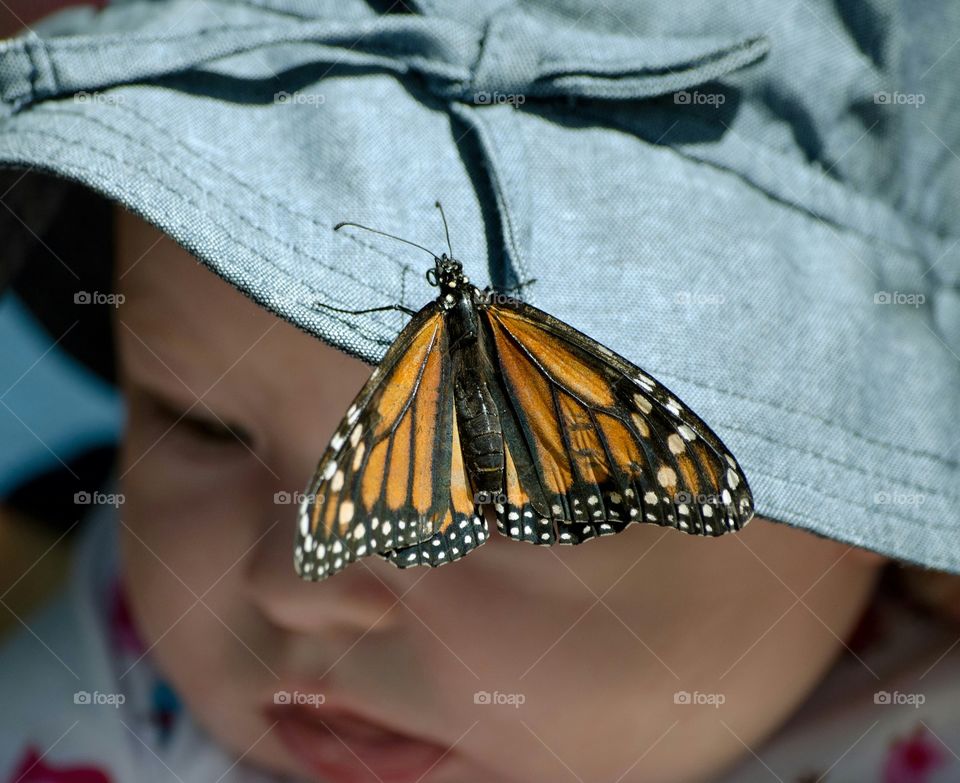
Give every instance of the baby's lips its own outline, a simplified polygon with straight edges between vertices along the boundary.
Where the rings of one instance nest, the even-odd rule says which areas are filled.
[[[277,733],[285,745],[303,765],[322,777],[329,777],[347,783],[414,783],[422,778],[444,758],[448,749],[435,743],[405,734],[356,712],[333,706],[280,703],[268,709],[269,717],[277,722]]]

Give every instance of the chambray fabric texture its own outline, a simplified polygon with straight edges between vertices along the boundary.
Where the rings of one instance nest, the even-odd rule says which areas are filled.
[[[535,277],[523,296],[626,356],[669,386],[717,431],[745,467],[759,514],[914,563],[960,572],[960,119],[952,88],[960,63],[960,7],[945,0],[913,6],[884,1],[740,2],[507,2],[503,0],[407,2],[408,14],[360,0],[118,1],[102,10],[65,11],[0,46],[0,166],[9,167],[9,187],[28,168],[80,182],[160,227],[219,275],[280,316],[345,351],[376,362],[406,320],[398,313],[347,316],[314,307],[315,300],[351,309],[400,302],[416,309],[435,295],[422,276],[430,259],[390,240],[329,230],[341,218],[360,221],[440,249],[443,235],[432,202],[444,200],[455,249],[475,283],[506,286]]]

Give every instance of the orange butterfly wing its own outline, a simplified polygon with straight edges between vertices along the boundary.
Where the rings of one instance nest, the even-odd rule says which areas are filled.
[[[401,567],[420,564],[438,565],[458,558],[485,541],[488,528],[475,506],[463,464],[456,425],[445,321],[441,310],[433,302],[422,309],[404,328],[346,413],[320,462],[302,502],[295,551],[295,569],[304,579],[319,580],[337,572],[359,558],[379,553]]]
[[[483,307],[497,377],[501,378],[501,420],[504,424],[506,461],[502,502],[497,504],[498,526],[508,537],[540,544],[578,543],[596,536],[618,532],[634,521],[670,526],[687,533],[714,536],[743,527],[753,515],[753,501],[745,476],[734,458],[708,426],[667,389],[636,366],[560,320],[522,302]]]

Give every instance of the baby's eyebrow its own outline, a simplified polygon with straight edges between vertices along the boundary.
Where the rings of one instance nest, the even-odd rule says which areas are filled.
[[[243,421],[241,400],[244,388],[255,382],[248,374],[243,376],[243,383],[238,383],[239,375],[236,369],[233,374],[223,372],[224,356],[217,361],[211,358],[217,348],[193,338],[183,330],[168,323],[156,324],[152,316],[153,326],[148,323],[140,323],[139,319],[124,320],[116,325],[118,347],[118,374],[124,386],[148,393],[152,397],[167,403],[181,412],[191,409],[198,414],[215,405],[219,418]]]

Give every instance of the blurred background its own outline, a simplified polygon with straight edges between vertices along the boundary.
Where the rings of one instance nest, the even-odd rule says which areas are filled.
[[[88,306],[82,310],[70,305],[78,282],[61,264],[30,265],[41,254],[102,259],[111,252],[110,209],[103,201],[78,188],[57,189],[55,217],[43,230],[26,230],[27,214],[38,203],[51,204],[53,190],[39,191],[18,171],[4,171],[0,191],[0,404],[0,637],[21,624],[18,619],[53,592],[65,577],[72,536],[85,507],[75,502],[78,493],[101,490],[109,479],[122,418],[122,404],[114,390],[108,313],[105,307]],[[0,0],[0,39],[17,35],[38,19],[75,2],[60,0]],[[54,335],[38,324],[35,312],[56,310]],[[99,283],[91,290],[110,290],[108,278]],[[97,273],[102,279],[110,273],[102,267]],[[66,237],[76,231],[69,246]],[[84,236],[78,248],[75,236]],[[13,284],[3,285],[12,276]]]

